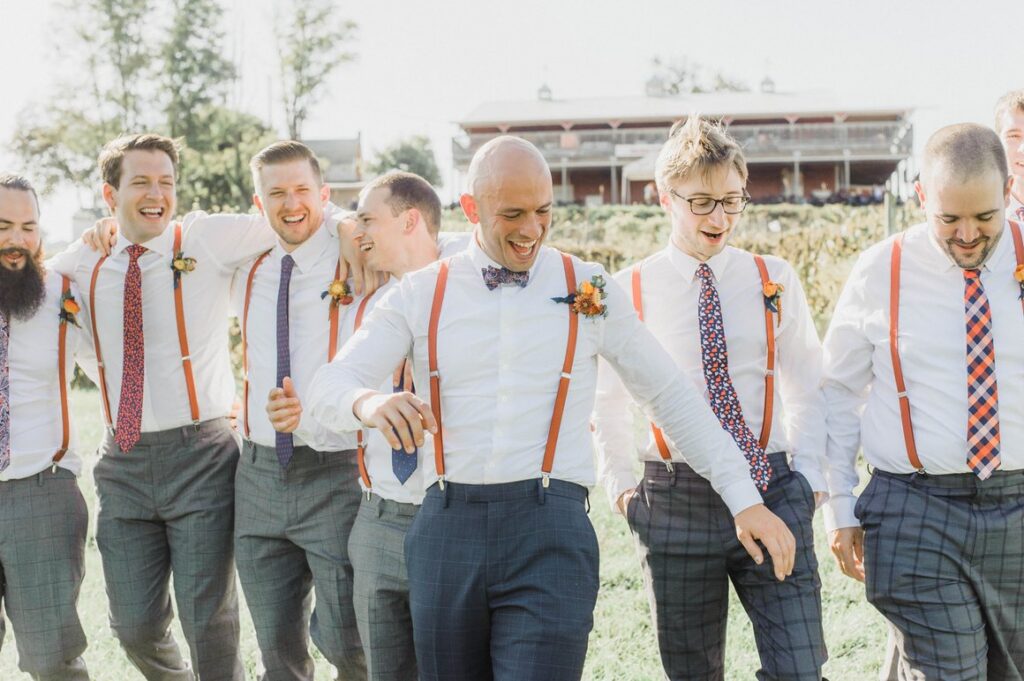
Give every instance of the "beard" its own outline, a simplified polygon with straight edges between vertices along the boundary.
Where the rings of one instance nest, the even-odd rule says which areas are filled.
[[[0,264],[0,309],[6,316],[24,321],[33,317],[42,304],[46,294],[45,283],[45,272],[42,262],[42,248],[33,254],[26,249],[14,247],[0,250],[0,256],[11,253],[21,253],[25,258],[25,266],[18,270],[10,270]]]

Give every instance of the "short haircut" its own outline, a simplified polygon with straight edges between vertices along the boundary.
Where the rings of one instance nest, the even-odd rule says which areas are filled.
[[[171,138],[153,133],[143,133],[132,135],[123,136],[109,142],[103,147],[98,159],[100,171],[104,182],[116,188],[120,183],[124,156],[129,152],[137,150],[148,151],[160,151],[166,154],[172,162],[175,177],[177,177],[179,165],[179,144]]]
[[[1003,113],[1014,112],[1020,112],[1024,113],[1024,89],[1019,89],[1007,93],[1000,98],[997,103],[995,109],[995,129],[996,133],[1001,135],[1003,131],[1001,128]]]
[[[260,171],[266,166],[275,165],[296,161],[308,161],[320,186],[324,183],[320,164],[314,152],[307,146],[299,141],[287,140],[273,143],[256,153],[249,162],[255,188],[258,192],[260,188]]]
[[[374,189],[388,189],[390,193],[387,202],[395,216],[411,208],[416,208],[423,217],[430,234],[436,237],[440,229],[441,215],[441,202],[434,188],[422,177],[413,173],[395,170],[384,174],[370,181],[360,193],[364,196]]]
[[[972,123],[962,123],[941,128],[929,138],[922,153],[921,166],[921,181],[927,188],[935,175],[940,172],[950,179],[957,181],[963,181],[980,175],[991,169],[998,170],[1005,186],[1008,176],[1007,160],[1001,141],[994,131],[984,126]]]
[[[39,202],[37,193],[33,186],[27,178],[23,176],[11,173],[0,173],[0,188],[11,190],[22,191],[30,193],[33,197],[37,206],[37,214],[39,211]]]
[[[669,183],[675,180],[685,180],[698,174],[706,178],[714,169],[731,164],[745,184],[748,177],[748,170],[741,147],[725,130],[720,124],[704,120],[697,114],[692,114],[683,122],[678,122],[671,128],[668,139],[663,145],[658,155],[655,166],[655,178],[658,190],[663,193],[669,190]]]

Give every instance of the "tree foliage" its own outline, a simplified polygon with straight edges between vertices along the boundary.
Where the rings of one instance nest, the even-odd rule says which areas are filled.
[[[414,136],[409,138],[402,140],[380,152],[370,167],[371,171],[377,174],[382,174],[391,170],[401,170],[414,173],[420,176],[432,185],[438,186],[441,182],[441,177],[429,139],[425,136]]]
[[[301,139],[303,126],[313,106],[325,95],[328,76],[340,65],[353,60],[356,55],[347,49],[347,43],[354,39],[356,23],[336,16],[335,4],[330,0],[292,0],[287,18],[276,23],[284,28],[277,35],[277,45],[280,62],[282,96],[290,139]]]
[[[692,62],[686,57],[666,60],[656,55],[651,61],[654,76],[660,79],[665,93],[671,95],[719,92],[742,92],[749,91],[749,87],[739,79],[729,76],[718,70],[709,71],[698,62]]]

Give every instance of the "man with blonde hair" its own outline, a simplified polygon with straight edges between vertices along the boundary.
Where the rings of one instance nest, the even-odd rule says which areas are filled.
[[[839,299],[824,344],[824,391],[828,407],[827,417],[830,501],[824,516],[833,551],[843,573],[866,584],[866,597],[892,625],[898,652],[897,673],[899,679],[1019,681],[1024,675],[1024,532],[1024,381],[1024,300],[1024,284],[1014,274],[1024,268],[1024,245],[1019,228],[1005,219],[1012,184],[1001,140],[992,130],[972,123],[942,127],[926,143],[916,190],[927,220],[868,249],[858,258]],[[855,459],[860,448],[873,475],[859,498],[852,492],[860,481]]]
[[[819,391],[821,353],[819,341],[798,277],[785,260],[757,256],[727,245],[748,202],[746,165],[740,146],[723,129],[695,115],[673,128],[655,163],[659,198],[672,227],[666,248],[614,277],[632,296],[632,302],[644,323],[708,401],[721,427],[744,454],[743,465],[730,468],[729,481],[752,480],[764,505],[782,519],[797,538],[794,571],[783,579],[772,566],[748,555],[736,534],[730,495],[715,485],[715,468],[666,440],[657,426],[638,453],[645,472],[639,484],[633,475],[634,434],[629,393],[608,364],[601,362],[594,422],[602,479],[613,505],[627,518],[640,556],[664,669],[669,679],[722,679],[730,579],[751,619],[762,665],[757,679],[818,680],[826,657],[821,621],[820,584],[813,547],[812,516],[826,489],[823,467],[825,407]]]
[[[1015,221],[1024,222],[1024,89],[1010,91],[998,101],[995,110],[995,131],[999,136],[1007,156],[1008,170],[1013,179],[1008,216]]]

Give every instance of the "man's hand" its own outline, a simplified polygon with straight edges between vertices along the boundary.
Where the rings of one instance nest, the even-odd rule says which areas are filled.
[[[345,282],[351,275],[354,293],[370,295],[386,282],[388,278],[387,273],[380,273],[366,263],[359,249],[359,241],[356,235],[357,225],[355,219],[340,220],[337,227],[340,244],[339,261],[339,279]]]
[[[631,487],[622,492],[616,500],[616,505],[619,512],[625,517],[627,517],[628,509],[628,504],[637,493],[637,487]]]
[[[116,242],[117,238],[117,220],[111,217],[107,217],[99,220],[82,234],[82,240],[91,250],[101,252],[105,256],[109,256],[112,248]]]
[[[834,530],[830,534],[830,547],[843,574],[861,582],[865,582],[865,575],[863,562],[864,532],[861,527],[847,527]]]
[[[436,434],[437,426],[430,408],[425,402],[410,392],[401,392],[388,394],[370,393],[357,400],[353,406],[353,412],[366,426],[379,429],[392,448],[396,450],[403,449],[407,454],[412,454],[417,446],[422,446],[424,442],[424,429]]]
[[[301,403],[295,391],[293,383],[290,377],[284,377],[281,388],[275,387],[270,391],[266,410],[272,426],[276,431],[284,433],[293,433],[299,425],[302,411]]]
[[[772,559],[776,578],[781,582],[792,573],[795,557],[796,541],[788,527],[762,503],[742,510],[735,518],[736,532],[738,538],[754,561],[759,565],[764,561],[763,553],[755,541],[759,539],[767,549]]]

